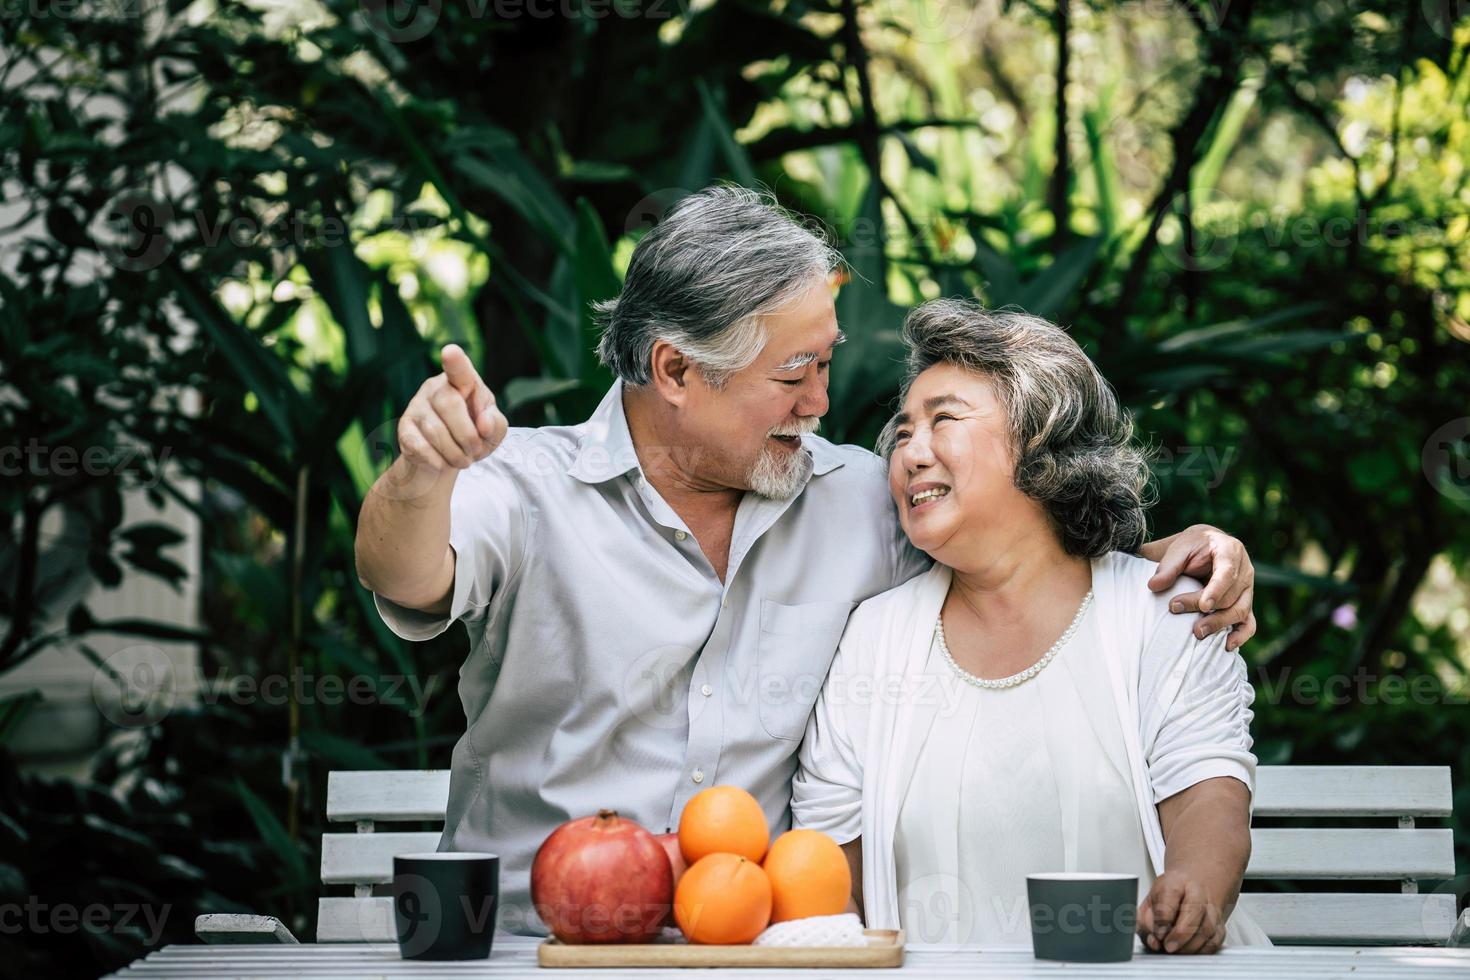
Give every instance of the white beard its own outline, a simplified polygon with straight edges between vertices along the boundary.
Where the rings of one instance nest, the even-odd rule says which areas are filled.
[[[760,496],[771,499],[782,500],[792,498],[803,488],[807,472],[807,453],[802,449],[792,452],[765,446],[747,476],[747,483],[751,491]]]

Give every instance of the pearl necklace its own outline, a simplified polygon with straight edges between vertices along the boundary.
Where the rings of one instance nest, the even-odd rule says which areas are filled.
[[[935,638],[947,663],[962,679],[974,686],[987,689],[1004,689],[1016,686],[1032,678],[1051,662],[1073,636],[1093,598],[1093,594],[1090,590],[1084,597],[1073,620],[1061,636],[1036,663],[1022,671],[1007,677],[992,679],[981,678],[961,668],[954,659],[946,643],[941,613],[936,622]]]

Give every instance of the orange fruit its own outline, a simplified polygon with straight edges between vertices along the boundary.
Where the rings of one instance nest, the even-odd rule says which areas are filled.
[[[705,856],[718,852],[738,854],[758,864],[765,855],[769,842],[769,832],[764,813],[760,805],[750,793],[736,786],[722,785],[704,790],[692,797],[681,814],[678,831],[680,850],[690,866]]]
[[[772,904],[772,885],[760,865],[736,854],[714,853],[699,859],[683,875],[675,892],[674,917],[686,937],[693,943],[730,945],[749,943],[759,935],[769,923]]]
[[[771,845],[762,865],[771,883],[773,896],[772,923],[807,917],[840,914],[846,910],[851,892],[851,871],[841,847],[826,834],[814,830],[799,829],[785,832]]]

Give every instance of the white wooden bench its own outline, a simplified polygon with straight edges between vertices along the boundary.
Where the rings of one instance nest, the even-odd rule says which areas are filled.
[[[1397,827],[1253,827],[1248,879],[1363,881],[1398,881],[1400,892],[1247,892],[1240,902],[1277,943],[1470,945],[1470,910],[1457,924],[1453,894],[1418,894],[1418,879],[1450,879],[1456,874],[1451,830],[1416,828],[1415,819],[1448,817],[1451,812],[1450,769],[1440,767],[1261,766],[1253,812],[1256,818],[1397,819]],[[373,894],[373,886],[391,883],[394,854],[437,850],[440,833],[382,831],[377,824],[443,820],[448,802],[448,770],[340,771],[328,774],[327,820],[355,824],[355,832],[323,834],[321,869],[323,885],[352,887],[353,895],[319,899],[317,942],[395,942],[391,898]],[[249,942],[240,919],[253,919],[258,942],[295,941],[287,930],[269,916],[200,916],[195,929],[207,942]]]

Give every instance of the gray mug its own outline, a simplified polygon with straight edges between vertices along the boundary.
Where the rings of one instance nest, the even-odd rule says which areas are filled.
[[[1027,875],[1027,886],[1034,954],[1038,959],[1087,963],[1124,962],[1132,959],[1137,919],[1138,877],[1133,875],[1072,872]]]

